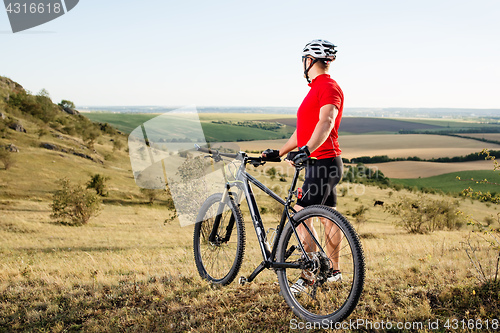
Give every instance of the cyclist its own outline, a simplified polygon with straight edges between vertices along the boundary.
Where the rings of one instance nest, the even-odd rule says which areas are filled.
[[[295,207],[297,211],[310,205],[321,204],[329,206],[336,209],[337,199],[335,187],[341,179],[343,171],[343,166],[338,139],[338,132],[343,110],[343,93],[340,87],[328,74],[329,66],[336,58],[336,46],[327,40],[316,39],[307,43],[302,53],[302,59],[305,77],[309,84],[310,90],[297,111],[297,124],[296,129],[287,142],[278,150],[268,149],[263,152],[261,156],[272,158],[288,154],[286,159],[293,165],[301,162],[310,157],[317,157],[317,163],[306,167],[305,179],[302,188],[303,197],[297,200]],[[330,220],[321,220],[325,227],[326,247],[326,252],[330,260],[331,267],[328,282],[340,281],[342,277],[340,270],[338,250],[341,242],[339,229]],[[301,224],[297,230],[306,252],[316,252],[316,246],[304,227]],[[314,282],[309,277],[306,271],[291,288],[292,292],[297,293],[304,291],[306,287]],[[317,238],[317,233],[312,222],[308,220],[307,225]],[[298,151],[291,151],[298,147]]]

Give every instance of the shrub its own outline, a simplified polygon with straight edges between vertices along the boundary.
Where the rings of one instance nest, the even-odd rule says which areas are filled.
[[[88,189],[84,189],[81,185],[72,185],[68,179],[64,178],[59,183],[61,188],[55,192],[52,204],[50,205],[52,210],[51,218],[70,225],[82,225],[87,223],[91,217],[98,215],[101,209],[101,200],[94,192]]]
[[[266,170],[266,174],[270,176],[271,179],[275,179],[277,175],[278,172],[277,171],[275,167],[272,167]]]
[[[147,199],[149,204],[153,204],[159,197],[165,194],[165,190],[159,189],[153,189],[141,188],[140,191],[146,198]]]
[[[99,174],[94,174],[96,175],[91,176],[91,178],[87,184],[87,189],[94,189],[96,192],[96,194],[102,197],[108,196],[109,193],[107,192],[106,187],[106,182],[109,178]]]
[[[82,138],[87,145],[89,149],[94,149],[94,145],[97,139],[99,138],[100,134],[97,130],[90,128],[90,129],[83,132],[82,134]]]
[[[7,170],[13,165],[14,161],[10,153],[2,147],[0,147],[0,160],[3,164],[6,171]]]
[[[410,198],[406,196],[402,196],[393,204],[387,206],[386,210],[399,218],[395,223],[398,226],[402,227],[410,233],[426,233],[444,229],[451,230],[459,229],[464,225],[466,221],[457,208],[458,206],[456,202],[434,200],[421,194],[416,198]]]
[[[117,151],[116,150],[120,151],[124,146],[123,142],[120,139],[116,138],[115,138],[113,142],[113,151]]]
[[[358,224],[362,224],[366,222],[366,217],[365,213],[369,210],[369,208],[364,206],[365,205],[360,205],[352,214],[353,218],[354,218],[356,223]]]
[[[39,139],[42,138],[42,137],[50,134],[50,132],[47,128],[41,127],[43,128],[39,128],[38,132],[37,130],[38,137]]]

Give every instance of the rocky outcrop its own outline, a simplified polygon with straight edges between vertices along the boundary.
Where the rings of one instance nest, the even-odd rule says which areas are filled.
[[[75,109],[67,107],[63,107],[63,110],[67,113],[73,115],[77,115],[81,113]]]
[[[24,91],[24,89],[21,85],[14,81],[8,78],[0,76],[0,88],[6,88],[11,91],[16,93]]]
[[[103,161],[99,159],[83,153],[74,151],[73,149],[65,149],[51,143],[41,142],[40,147],[50,150],[55,151],[72,154],[76,156],[84,158],[92,161],[97,163],[104,164],[104,162]]]
[[[45,143],[43,142],[39,145],[43,148],[50,150],[59,151],[61,150],[57,145],[49,143]]]
[[[19,132],[25,133],[27,132],[25,128],[23,127],[21,123],[17,122],[13,122],[7,126],[9,127],[9,128]]]
[[[4,97],[6,101],[9,101],[10,96],[12,93],[16,93],[23,92],[25,91],[23,87],[21,85],[14,81],[8,78],[0,76],[0,98]]]
[[[17,153],[19,152],[19,149],[13,144],[12,143],[8,144],[5,148],[6,150],[10,152]]]

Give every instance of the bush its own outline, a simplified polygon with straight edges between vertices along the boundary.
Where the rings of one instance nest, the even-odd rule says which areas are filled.
[[[41,137],[42,139],[42,137],[50,134],[50,132],[47,128],[43,127],[41,129],[40,127],[38,131],[37,132],[39,140]]]
[[[277,175],[277,173],[278,173],[276,168],[274,167],[272,167],[268,169],[267,168],[266,173],[269,177],[270,176],[271,179],[275,179]]]
[[[147,199],[149,204],[153,204],[155,202],[154,201],[158,200],[160,196],[163,196],[166,192],[165,190],[159,189],[153,189],[141,188],[140,191],[146,198]]]
[[[106,181],[110,178],[100,175],[101,174],[96,174],[91,177],[91,178],[87,184],[87,189],[94,189],[96,192],[96,194],[102,197],[108,196],[109,193],[107,192],[106,187]]]
[[[7,170],[15,163],[14,157],[13,159],[12,154],[4,148],[0,146],[0,162],[2,162],[6,171]]]
[[[115,138],[113,142],[113,151],[117,151],[116,150],[120,151],[124,146],[123,142],[120,139],[116,138]]]
[[[357,225],[365,223],[367,219],[365,214],[369,209],[370,208],[363,206],[365,205],[360,205],[352,214],[353,218],[355,219],[355,223],[359,224]]]
[[[386,210],[400,219],[394,223],[398,226],[402,227],[410,233],[426,233],[444,229],[451,230],[460,229],[466,222],[464,217],[460,213],[456,202],[434,200],[421,194],[417,198],[413,199],[406,196],[402,196],[394,203],[388,206]]]
[[[52,205],[51,203],[52,213],[51,218],[63,223],[71,225],[82,225],[88,223],[89,219],[94,216],[97,216],[101,209],[101,200],[94,192],[88,189],[84,189],[81,185],[72,185],[68,179],[65,178],[60,181],[60,189],[55,192]]]

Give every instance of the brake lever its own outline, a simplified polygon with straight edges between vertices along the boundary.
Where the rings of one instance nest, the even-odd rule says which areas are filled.
[[[257,167],[265,164],[267,162],[263,161],[251,161],[250,163],[255,167]]]

